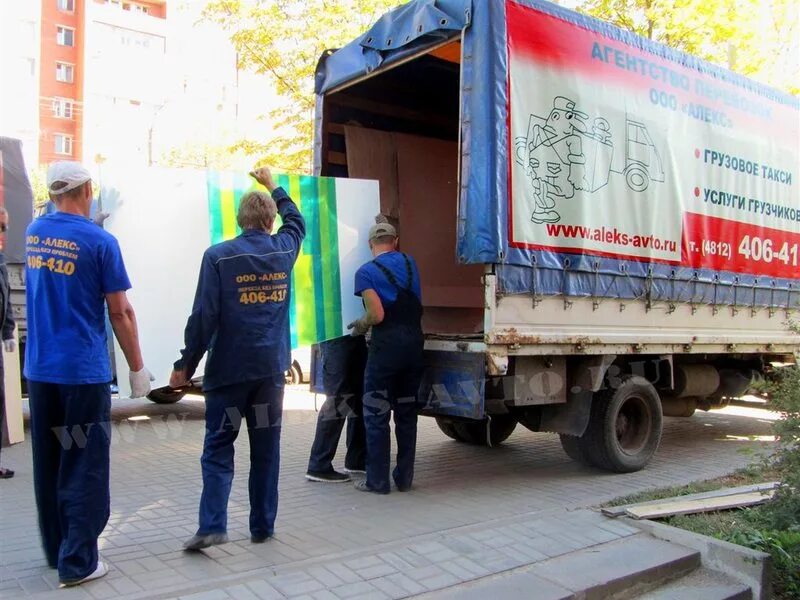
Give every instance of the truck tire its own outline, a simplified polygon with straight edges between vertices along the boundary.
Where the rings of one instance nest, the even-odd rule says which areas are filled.
[[[579,437],[566,434],[560,434],[560,440],[563,449],[569,458],[583,464],[592,466],[593,464],[586,455],[585,453]]]
[[[478,421],[474,422],[458,422],[454,423],[455,431],[460,441],[475,445],[487,445],[486,421]],[[513,432],[516,427],[517,423],[516,419],[509,415],[492,416],[489,426],[489,435],[491,446],[495,446],[499,445],[507,439]]]
[[[441,417],[435,417],[436,424],[443,433],[448,437],[452,439],[457,441],[461,441],[456,431],[454,423]]]
[[[593,397],[588,429],[579,440],[580,449],[586,458],[597,467],[619,473],[635,472],[645,467],[656,451],[661,439],[663,418],[660,399],[656,390],[645,378],[635,375],[626,375],[621,378],[620,385],[614,389],[601,391]]]
[[[163,387],[161,388],[155,389],[150,392],[147,397],[148,399],[157,404],[173,404],[178,402],[186,395],[187,391],[183,389],[174,390],[168,387]]]
[[[285,385],[298,385],[302,383],[302,374],[299,368],[296,363],[292,364],[285,374]]]

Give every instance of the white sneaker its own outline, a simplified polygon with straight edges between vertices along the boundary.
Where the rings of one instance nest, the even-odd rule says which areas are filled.
[[[87,582],[101,578],[108,574],[109,570],[107,565],[105,562],[98,560],[97,566],[94,572],[82,579],[60,583],[58,588],[65,588],[80,585]]]

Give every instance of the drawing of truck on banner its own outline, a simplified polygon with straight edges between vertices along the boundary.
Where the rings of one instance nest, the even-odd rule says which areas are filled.
[[[526,136],[515,138],[515,161],[525,167],[533,189],[534,207],[531,220],[536,223],[556,223],[562,218],[556,209],[558,200],[573,198],[576,190],[593,193],[607,185],[612,172],[624,175],[628,187],[634,192],[644,192],[651,182],[664,182],[665,176],[660,154],[645,125],[626,114],[624,122],[614,129],[605,117],[599,116],[589,125],[589,116],[576,108],[576,102],[563,96],[556,96],[554,100],[552,110],[546,118],[531,113]],[[615,132],[619,135],[619,129],[624,129],[624,153],[615,152]]]

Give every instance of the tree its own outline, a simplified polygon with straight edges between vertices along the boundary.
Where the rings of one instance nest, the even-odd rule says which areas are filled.
[[[798,35],[800,31],[800,4],[795,0],[585,0],[576,7],[580,11],[674,48],[694,55],[795,94],[799,94],[800,68],[798,61]]]
[[[30,182],[33,192],[34,208],[38,209],[45,205],[49,200],[49,195],[46,182],[46,167],[42,165],[32,168],[29,172]]]
[[[326,49],[341,47],[369,28],[384,13],[404,0],[303,0],[212,0],[203,11],[204,18],[217,23],[227,30],[238,53],[240,67],[270,76],[284,103],[269,113],[276,130],[276,137],[269,145],[251,140],[242,140],[235,146],[235,150],[263,153],[264,161],[286,170],[309,171],[311,164],[314,100],[314,73],[319,58]]]

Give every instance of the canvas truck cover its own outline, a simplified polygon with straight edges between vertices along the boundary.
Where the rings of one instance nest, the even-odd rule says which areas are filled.
[[[317,74],[318,106],[326,93],[448,39],[462,38],[461,81],[461,181],[457,261],[498,265],[498,290],[502,293],[610,297],[790,308],[800,306],[800,196],[797,177],[800,172],[800,102],[797,98],[597,20],[544,1],[520,1],[416,0],[385,15],[372,29],[346,47],[321,59]]]
[[[3,252],[6,263],[23,263],[25,259],[25,231],[32,219],[33,205],[33,195],[32,190],[23,160],[21,142],[14,138],[0,137],[0,206],[4,206],[8,212],[11,225],[8,232],[4,234]]]

